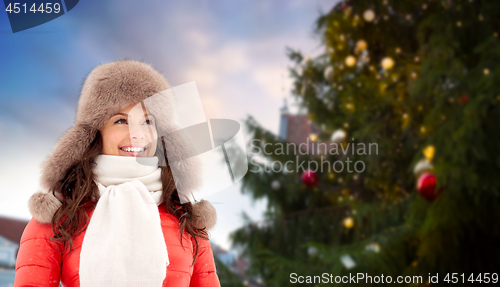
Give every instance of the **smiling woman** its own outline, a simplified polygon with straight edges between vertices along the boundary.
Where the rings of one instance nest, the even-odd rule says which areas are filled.
[[[132,61],[117,61],[99,66],[88,75],[81,92],[75,123],[60,140],[44,163],[41,179],[42,191],[36,193],[29,199],[29,208],[33,216],[22,236],[16,264],[15,286],[68,286],[72,287],[117,286],[220,286],[216,271],[207,231],[215,225],[215,209],[206,201],[181,203],[177,189],[196,189],[197,179],[185,182],[175,181],[170,168],[166,146],[171,157],[186,158],[191,144],[180,139],[168,141],[158,135],[176,128],[173,119],[175,109],[168,94],[154,112],[145,111],[144,101],[170,88],[164,77],[146,63]],[[195,176],[200,167],[193,160],[184,165],[186,171]]]

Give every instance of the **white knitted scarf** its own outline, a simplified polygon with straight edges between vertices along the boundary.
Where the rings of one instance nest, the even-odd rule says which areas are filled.
[[[169,263],[167,250],[162,229],[157,205],[161,203],[162,195],[161,170],[157,165],[159,159],[155,157],[147,158],[148,165],[139,164],[135,157],[100,155],[96,159],[96,165],[93,170],[99,188],[100,196],[84,236],[80,258],[79,276],[81,287],[122,286],[147,287],[151,286],[161,287],[166,274],[166,269]]]

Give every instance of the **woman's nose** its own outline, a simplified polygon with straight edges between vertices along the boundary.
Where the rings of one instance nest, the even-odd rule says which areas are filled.
[[[130,137],[131,139],[142,140],[145,138],[145,134],[141,127],[136,125],[131,125],[133,126],[129,126],[130,132]]]

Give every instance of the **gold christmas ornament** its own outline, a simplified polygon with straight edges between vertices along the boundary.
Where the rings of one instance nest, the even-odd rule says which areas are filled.
[[[348,56],[347,56],[345,60],[345,64],[349,67],[351,67],[355,65],[356,63],[356,58],[354,56],[350,55]]]
[[[489,69],[485,68],[483,71],[484,76],[485,75],[489,75],[490,72]]]
[[[354,221],[352,217],[348,217],[344,219],[343,222],[344,227],[348,229],[352,228],[354,225]]]
[[[363,13],[363,17],[365,21],[370,22],[372,22],[375,18],[375,12],[373,10],[369,9],[367,10]]]
[[[365,50],[366,48],[367,50],[367,42],[364,40],[358,40],[356,44],[356,50],[361,51]]]
[[[390,57],[387,57],[383,58],[381,62],[381,66],[386,70],[390,70],[394,65],[395,64],[394,60]]]
[[[423,151],[423,153],[425,157],[428,161],[432,161],[433,158],[435,153],[435,147],[432,145],[428,145]]]

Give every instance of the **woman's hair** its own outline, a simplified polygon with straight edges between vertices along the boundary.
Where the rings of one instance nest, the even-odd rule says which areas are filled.
[[[96,157],[101,154],[103,145],[101,134],[97,131],[96,137],[84,153],[78,163],[74,165],[66,172],[66,176],[61,180],[55,183],[51,190],[52,192],[59,191],[63,194],[64,200],[52,218],[52,228],[55,235],[52,239],[54,241],[62,241],[64,244],[64,252],[69,247],[71,252],[73,245],[73,237],[85,231],[89,222],[87,210],[95,208],[96,202],[91,199],[99,199],[99,190],[94,180],[93,169]],[[192,264],[194,264],[198,254],[199,248],[197,237],[209,240],[205,228],[201,229],[196,228],[193,224],[193,205],[189,202],[181,204],[177,190],[174,181],[171,170],[168,164],[164,141],[163,137],[158,139],[157,149],[155,155],[159,160],[159,165],[161,169],[162,193],[163,203],[166,207],[169,213],[176,217],[179,221],[180,225],[180,231],[179,233],[182,245],[182,235],[184,231],[188,232],[194,239],[196,243],[196,247],[195,256]]]

